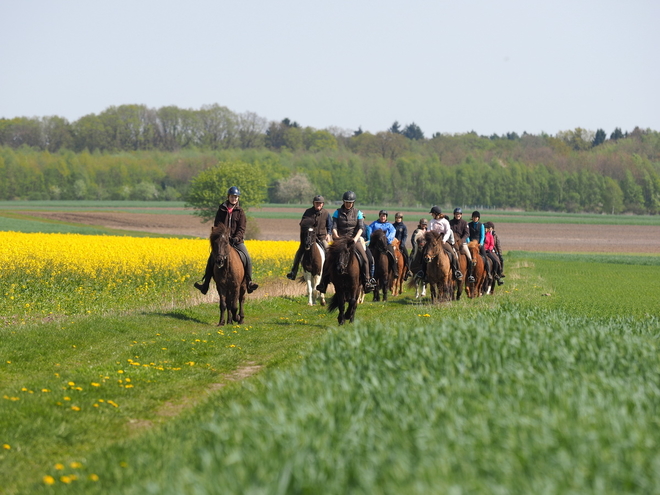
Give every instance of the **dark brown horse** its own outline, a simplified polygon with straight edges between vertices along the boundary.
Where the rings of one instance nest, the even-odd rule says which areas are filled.
[[[423,255],[424,262],[427,264],[426,273],[427,282],[430,286],[431,298],[432,303],[451,300],[453,291],[452,286],[452,273],[450,259],[443,246],[442,235],[434,231],[425,233],[425,240],[426,244],[424,248]]]
[[[244,266],[237,250],[229,244],[229,232],[224,224],[220,224],[212,229],[210,240],[214,265],[213,276],[219,296],[220,318],[218,326],[223,326],[225,322],[225,311],[227,316],[227,323],[242,323],[244,319],[243,304],[247,287]]]
[[[457,251],[459,269],[463,275],[462,280],[458,280],[454,279],[454,286],[455,290],[454,295],[455,300],[459,300],[463,292],[466,288],[466,284],[468,269],[468,263],[470,262],[464,252],[460,249],[460,245]]]
[[[325,306],[325,294],[316,291],[316,286],[320,283],[325,259],[325,250],[323,246],[318,243],[315,229],[313,227],[313,220],[308,222],[304,221],[301,224],[301,242],[304,248],[301,264],[303,269],[303,279],[307,284],[308,305],[312,307],[317,299],[321,305]]]
[[[470,298],[480,297],[482,294],[487,281],[487,274],[485,264],[480,252],[480,248],[477,239],[471,241],[468,245],[469,250],[474,264],[473,275],[475,279],[475,283],[468,283],[466,286],[466,292]]]
[[[420,230],[415,237],[415,248],[412,252],[410,258],[410,268],[413,274],[416,275],[423,267],[424,262],[423,257],[423,253],[426,242],[425,239],[425,231]],[[415,298],[418,299],[426,296],[426,283],[421,279],[414,275],[409,281],[407,285],[411,288],[415,288]]]
[[[382,300],[387,302],[387,293],[390,286],[390,281],[395,277],[394,263],[391,257],[388,253],[387,246],[387,237],[385,231],[378,229],[371,233],[369,248],[371,250],[374,260],[374,277],[377,283],[376,287],[374,291],[373,301],[380,301],[380,295],[382,291]]]
[[[361,288],[360,277],[360,268],[355,247],[355,241],[351,238],[346,238],[342,237],[334,241],[330,246],[327,260],[330,276],[330,280],[333,284],[335,288],[335,293],[332,298],[328,307],[328,311],[339,310],[338,323],[342,326],[346,320],[353,322]]]

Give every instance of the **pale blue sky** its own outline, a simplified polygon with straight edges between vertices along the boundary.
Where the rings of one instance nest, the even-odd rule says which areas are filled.
[[[239,113],[249,111],[271,120],[289,119],[320,129],[334,127],[375,132],[385,130],[396,120],[404,125],[415,121],[429,138],[434,132],[500,134],[510,131],[553,134],[578,127],[593,130],[602,128],[609,134],[617,127],[630,131],[636,126],[660,130],[660,2],[653,0],[610,1],[574,0],[537,1],[529,0],[397,1],[225,0],[0,0],[0,118],[60,115],[72,121],[90,113],[98,114],[111,105],[144,104],[152,108],[170,105],[196,109],[215,102]]]

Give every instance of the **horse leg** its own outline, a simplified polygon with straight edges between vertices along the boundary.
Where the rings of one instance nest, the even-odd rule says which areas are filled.
[[[321,279],[321,275],[317,274],[312,277],[312,287],[314,288],[313,293],[314,299],[319,301],[317,302],[319,302],[321,306],[325,306],[326,302],[325,301],[325,295],[315,290],[315,287],[319,284]]]
[[[226,303],[225,295],[219,292],[219,296],[220,300],[219,303],[220,317],[219,321],[218,326],[224,326],[225,324],[225,312],[227,308]],[[227,311],[227,316],[229,319],[229,315]]]
[[[338,324],[342,326],[345,322],[345,302],[343,294],[342,294],[340,295],[339,296],[339,301],[338,308],[339,312],[338,317]]]
[[[237,322],[238,324],[242,324],[244,320],[244,314],[243,305],[245,293],[241,287],[239,294],[241,295],[238,298],[238,303],[239,307],[238,312],[238,318]]]
[[[352,324],[354,321],[357,304],[357,297],[353,297],[349,300],[348,305],[349,320]]]
[[[310,273],[305,271],[304,273],[304,277],[306,284],[307,288],[308,302],[308,306],[313,306],[314,304],[314,298],[315,284],[313,287],[312,282],[312,277]]]

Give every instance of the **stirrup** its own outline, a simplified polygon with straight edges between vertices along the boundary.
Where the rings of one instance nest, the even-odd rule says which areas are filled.
[[[454,273],[455,278],[460,281],[461,280],[463,279],[463,275],[461,271],[460,270],[456,270]]]
[[[476,281],[475,277],[471,275],[472,276],[469,276],[467,280],[469,284],[470,283],[475,283]]]

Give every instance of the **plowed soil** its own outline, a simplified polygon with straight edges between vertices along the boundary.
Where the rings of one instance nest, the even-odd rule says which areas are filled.
[[[504,252],[512,250],[558,252],[641,253],[660,253],[660,227],[652,227],[621,225],[616,226],[604,225],[543,224],[529,223],[518,224],[510,223],[498,223],[496,229]],[[212,223],[201,223],[199,219],[191,215],[133,213],[127,212],[39,212],[30,211],[25,214],[51,219],[118,229],[176,235],[207,237]],[[253,219],[257,222],[260,240],[299,240],[298,219]],[[290,212],[291,209],[265,208],[261,211],[275,212],[282,211]],[[416,227],[415,222],[406,222],[410,235]],[[367,211],[369,218],[376,218],[376,213]]]

